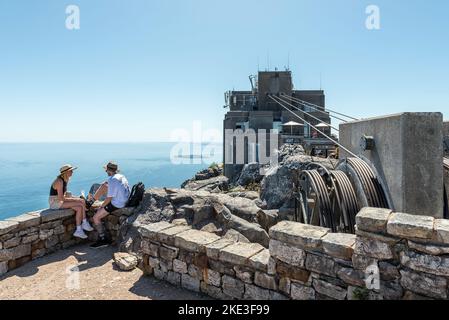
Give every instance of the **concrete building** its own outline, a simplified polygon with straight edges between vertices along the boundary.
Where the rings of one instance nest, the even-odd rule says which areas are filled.
[[[314,125],[322,123],[330,124],[331,120],[325,109],[325,96],[323,90],[294,90],[291,71],[260,71],[257,76],[250,76],[251,90],[245,91],[230,91],[225,94],[226,100],[226,107],[230,109],[225,116],[223,127],[224,131],[224,147],[223,151],[226,177],[232,178],[241,170],[244,164],[254,162],[263,162],[260,156],[264,150],[268,156],[275,149],[286,143],[298,143],[308,146],[316,146],[325,150],[333,148],[332,144],[297,116]],[[288,107],[289,111],[270,99],[269,94],[283,97],[282,94],[308,102],[318,106],[318,108],[290,101],[296,108]],[[226,132],[239,130],[250,135],[252,128],[257,135],[264,128],[267,134],[254,137],[246,137],[242,150],[236,149],[237,138],[228,135],[228,140]],[[330,135],[330,127],[320,128],[325,134]],[[270,136],[270,130],[276,130],[279,134]],[[292,121],[298,124],[287,126],[285,124]]]

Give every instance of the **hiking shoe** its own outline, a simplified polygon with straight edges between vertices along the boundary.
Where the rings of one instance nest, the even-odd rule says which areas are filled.
[[[77,229],[73,235],[75,237],[83,239],[87,239],[88,237],[84,232],[82,229],[78,229],[77,227]]]
[[[111,243],[111,241],[105,238],[99,238],[95,243],[90,246],[92,248],[96,248],[94,249],[105,247],[110,245]]]
[[[85,221],[83,221],[82,224],[82,228],[84,231],[88,231],[89,232],[94,230],[94,229],[87,220]]]

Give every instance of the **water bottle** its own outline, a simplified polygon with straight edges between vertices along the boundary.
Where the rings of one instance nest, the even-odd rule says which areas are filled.
[[[85,196],[85,191],[83,190],[81,190],[81,198],[86,199]]]

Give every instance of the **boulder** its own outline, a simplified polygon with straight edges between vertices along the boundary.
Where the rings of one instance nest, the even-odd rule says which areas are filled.
[[[217,176],[219,177],[214,177],[209,179],[201,180],[195,180],[187,182],[183,187],[183,189],[195,191],[202,190],[209,191],[209,192],[217,188],[218,188],[223,191],[224,191],[228,190],[229,186],[229,181],[227,177],[223,176]]]
[[[252,183],[258,183],[262,180],[263,176],[260,173],[260,164],[258,163],[251,163],[244,165],[244,166],[237,181],[237,184],[241,186],[246,186]]]
[[[264,247],[268,247],[269,243],[269,238],[268,233],[255,223],[251,223],[232,214],[230,210],[224,205],[220,203],[214,203],[214,209],[216,213],[217,220],[223,224],[227,229],[234,229],[245,236],[249,240],[254,243],[258,243],[264,246]]]
[[[118,252],[114,253],[114,261],[117,266],[123,271],[130,271],[136,268],[138,263],[138,259],[135,255],[127,253],[121,252]]]

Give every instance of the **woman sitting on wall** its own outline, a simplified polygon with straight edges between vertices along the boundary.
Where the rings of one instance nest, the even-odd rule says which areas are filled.
[[[76,214],[76,225],[77,225],[74,236],[85,240],[87,236],[84,231],[93,231],[92,227],[86,219],[86,214],[85,199],[71,197],[67,192],[67,186],[69,181],[73,174],[73,170],[78,169],[68,164],[60,167],[60,173],[51,185],[49,201],[50,209],[56,210],[59,209],[73,209]]]

